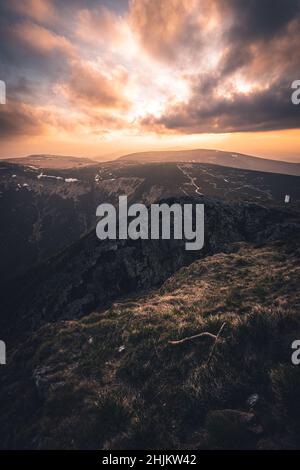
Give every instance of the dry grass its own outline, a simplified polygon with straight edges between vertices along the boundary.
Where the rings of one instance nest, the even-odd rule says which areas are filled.
[[[106,312],[96,312],[79,321],[69,321],[45,326],[16,350],[1,387],[1,398],[6,410],[1,417],[1,447],[8,448],[230,448],[298,446],[300,442],[300,412],[298,401],[300,390],[300,369],[291,365],[291,342],[300,336],[299,299],[299,248],[288,249],[283,245],[255,248],[240,243],[232,254],[219,254],[194,263],[175,274],[159,289],[148,295],[115,304]],[[224,321],[227,325],[208,365],[207,360],[211,345],[211,338],[203,338],[174,347],[169,342],[206,331],[216,334]],[[249,412],[248,397],[255,393],[259,395],[258,406],[253,411],[257,423],[256,432],[249,429],[238,413]],[[235,422],[225,413],[226,409],[235,410]]]

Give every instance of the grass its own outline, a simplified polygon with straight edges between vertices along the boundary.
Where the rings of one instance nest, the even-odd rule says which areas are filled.
[[[262,445],[279,448],[283,446],[297,447],[300,443],[300,368],[291,365],[291,342],[300,337],[300,319],[295,304],[299,303],[299,252],[275,245],[258,249],[240,244],[235,253],[216,255],[194,263],[175,274],[159,289],[145,296],[115,304],[106,312],[96,312],[80,320],[47,325],[17,348],[1,384],[0,398],[5,406],[1,418],[0,445],[4,448],[102,448],[115,449],[142,448],[146,449],[177,448],[258,448]],[[227,325],[210,361],[207,362],[212,344],[212,339],[206,337],[175,346],[169,344],[170,340],[179,339],[206,331],[216,334],[223,322]],[[257,405],[251,410],[246,400],[254,393],[259,397]]]

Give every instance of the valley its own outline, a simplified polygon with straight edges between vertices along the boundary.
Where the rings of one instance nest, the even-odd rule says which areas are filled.
[[[53,165],[51,160],[45,160],[43,167],[38,167],[27,163],[39,163],[31,157],[25,165],[0,161],[0,209],[2,220],[0,232],[0,255],[2,260],[0,274],[0,282],[25,272],[30,267],[57,253],[91,230],[96,224],[96,208],[100,203],[107,202],[116,204],[120,195],[127,195],[130,203],[137,202],[148,204],[170,197],[194,196],[201,197],[201,195],[228,201],[249,201],[282,206],[286,194],[290,194],[292,205],[300,199],[299,177],[234,169],[213,165],[194,163],[132,164],[118,160],[110,163],[81,165],[69,168],[73,160]],[[66,168],[60,168],[63,164]]]
[[[6,449],[161,449],[233,449],[299,448],[299,396],[300,391],[299,369],[291,364],[292,344],[299,332],[299,241],[300,227],[299,204],[300,195],[299,176],[256,171],[195,162],[138,163],[119,161],[68,166],[68,162],[47,166],[6,162],[0,162],[0,207],[2,219],[0,238],[1,271],[0,330],[8,350],[6,365],[0,368],[0,400],[4,407],[0,417],[0,447]],[[127,195],[129,203],[140,202],[147,205],[156,202],[203,203],[205,207],[205,245],[201,251],[186,251],[184,240],[99,240],[96,236],[96,207],[104,201],[117,205],[119,195]],[[214,348],[211,338],[221,331],[221,335]],[[292,198],[288,205],[284,201],[286,193]]]

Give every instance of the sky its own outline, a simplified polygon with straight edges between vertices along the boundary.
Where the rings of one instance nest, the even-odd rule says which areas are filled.
[[[300,107],[291,102],[291,83],[300,78],[300,0],[63,0],[0,0],[0,79],[6,82],[6,104],[0,104],[0,158],[33,154],[57,154],[83,156],[106,159],[137,151],[207,148],[233,151],[281,160],[300,161]]]

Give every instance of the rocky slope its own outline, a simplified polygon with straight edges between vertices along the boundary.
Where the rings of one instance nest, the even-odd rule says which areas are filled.
[[[50,156],[33,156],[20,160],[18,164],[5,161],[0,163],[0,211],[1,215],[0,238],[0,283],[24,273],[31,267],[60,252],[92,229],[96,225],[95,208],[102,202],[117,203],[118,196],[126,194],[131,202],[142,202],[148,204],[164,198],[185,196],[198,197],[202,194],[225,201],[258,202],[262,204],[284,206],[285,195],[290,194],[292,205],[296,205],[300,198],[299,185],[299,177],[293,176],[233,169],[226,167],[196,163],[182,164],[171,163],[135,164],[121,160],[115,162],[99,164],[69,157],[61,158]]]
[[[0,240],[0,255],[1,259],[0,274],[0,284],[9,279],[26,272],[27,269],[56,254],[77,240],[95,226],[96,220],[95,214],[97,206],[103,202],[115,202],[118,194],[132,194],[140,184],[142,180],[135,178],[119,178],[117,184],[112,182],[108,171],[91,166],[86,169],[41,169],[34,166],[0,162],[0,209],[1,217]]]
[[[114,303],[108,310],[97,310],[79,320],[58,321],[44,326],[18,344],[9,345],[8,365],[1,369],[0,399],[3,409],[0,416],[0,448],[69,449],[88,449],[95,448],[118,449],[138,448],[149,449],[174,448],[186,449],[245,448],[297,448],[300,444],[300,411],[298,398],[300,391],[300,368],[291,365],[291,343],[300,335],[299,304],[299,267],[300,245],[295,236],[291,239],[256,247],[248,243],[233,244],[230,253],[219,253],[194,262],[178,271],[159,288],[149,293]],[[172,342],[202,333],[216,334],[225,325],[217,342],[207,335],[176,344]]]
[[[199,251],[185,251],[185,240],[116,240],[99,241],[94,230],[70,247],[20,278],[6,284],[1,307],[2,313],[0,321],[2,331],[11,330],[15,333],[34,328],[46,322],[80,317],[89,313],[96,308],[103,308],[116,299],[133,294],[160,284],[179,268],[190,263],[195,259],[222,251],[230,251],[232,242],[245,241],[261,243],[286,237],[299,230],[298,213],[292,211],[265,207],[261,205],[241,203],[227,203],[205,198],[192,199],[186,198],[175,201],[185,203],[203,202],[205,206],[205,247]],[[171,204],[176,200],[167,200]]]
[[[186,252],[183,241],[98,241],[94,230],[67,249],[5,286],[1,302],[1,334],[7,345],[7,365],[0,368],[0,449],[135,448],[156,449],[165,448],[298,448],[300,444],[300,411],[298,401],[300,390],[300,369],[291,364],[291,343],[300,337],[299,304],[299,259],[300,255],[299,214],[296,208],[278,208],[250,203],[223,202],[205,198],[184,198],[176,202],[205,202],[205,248],[199,252]]]

